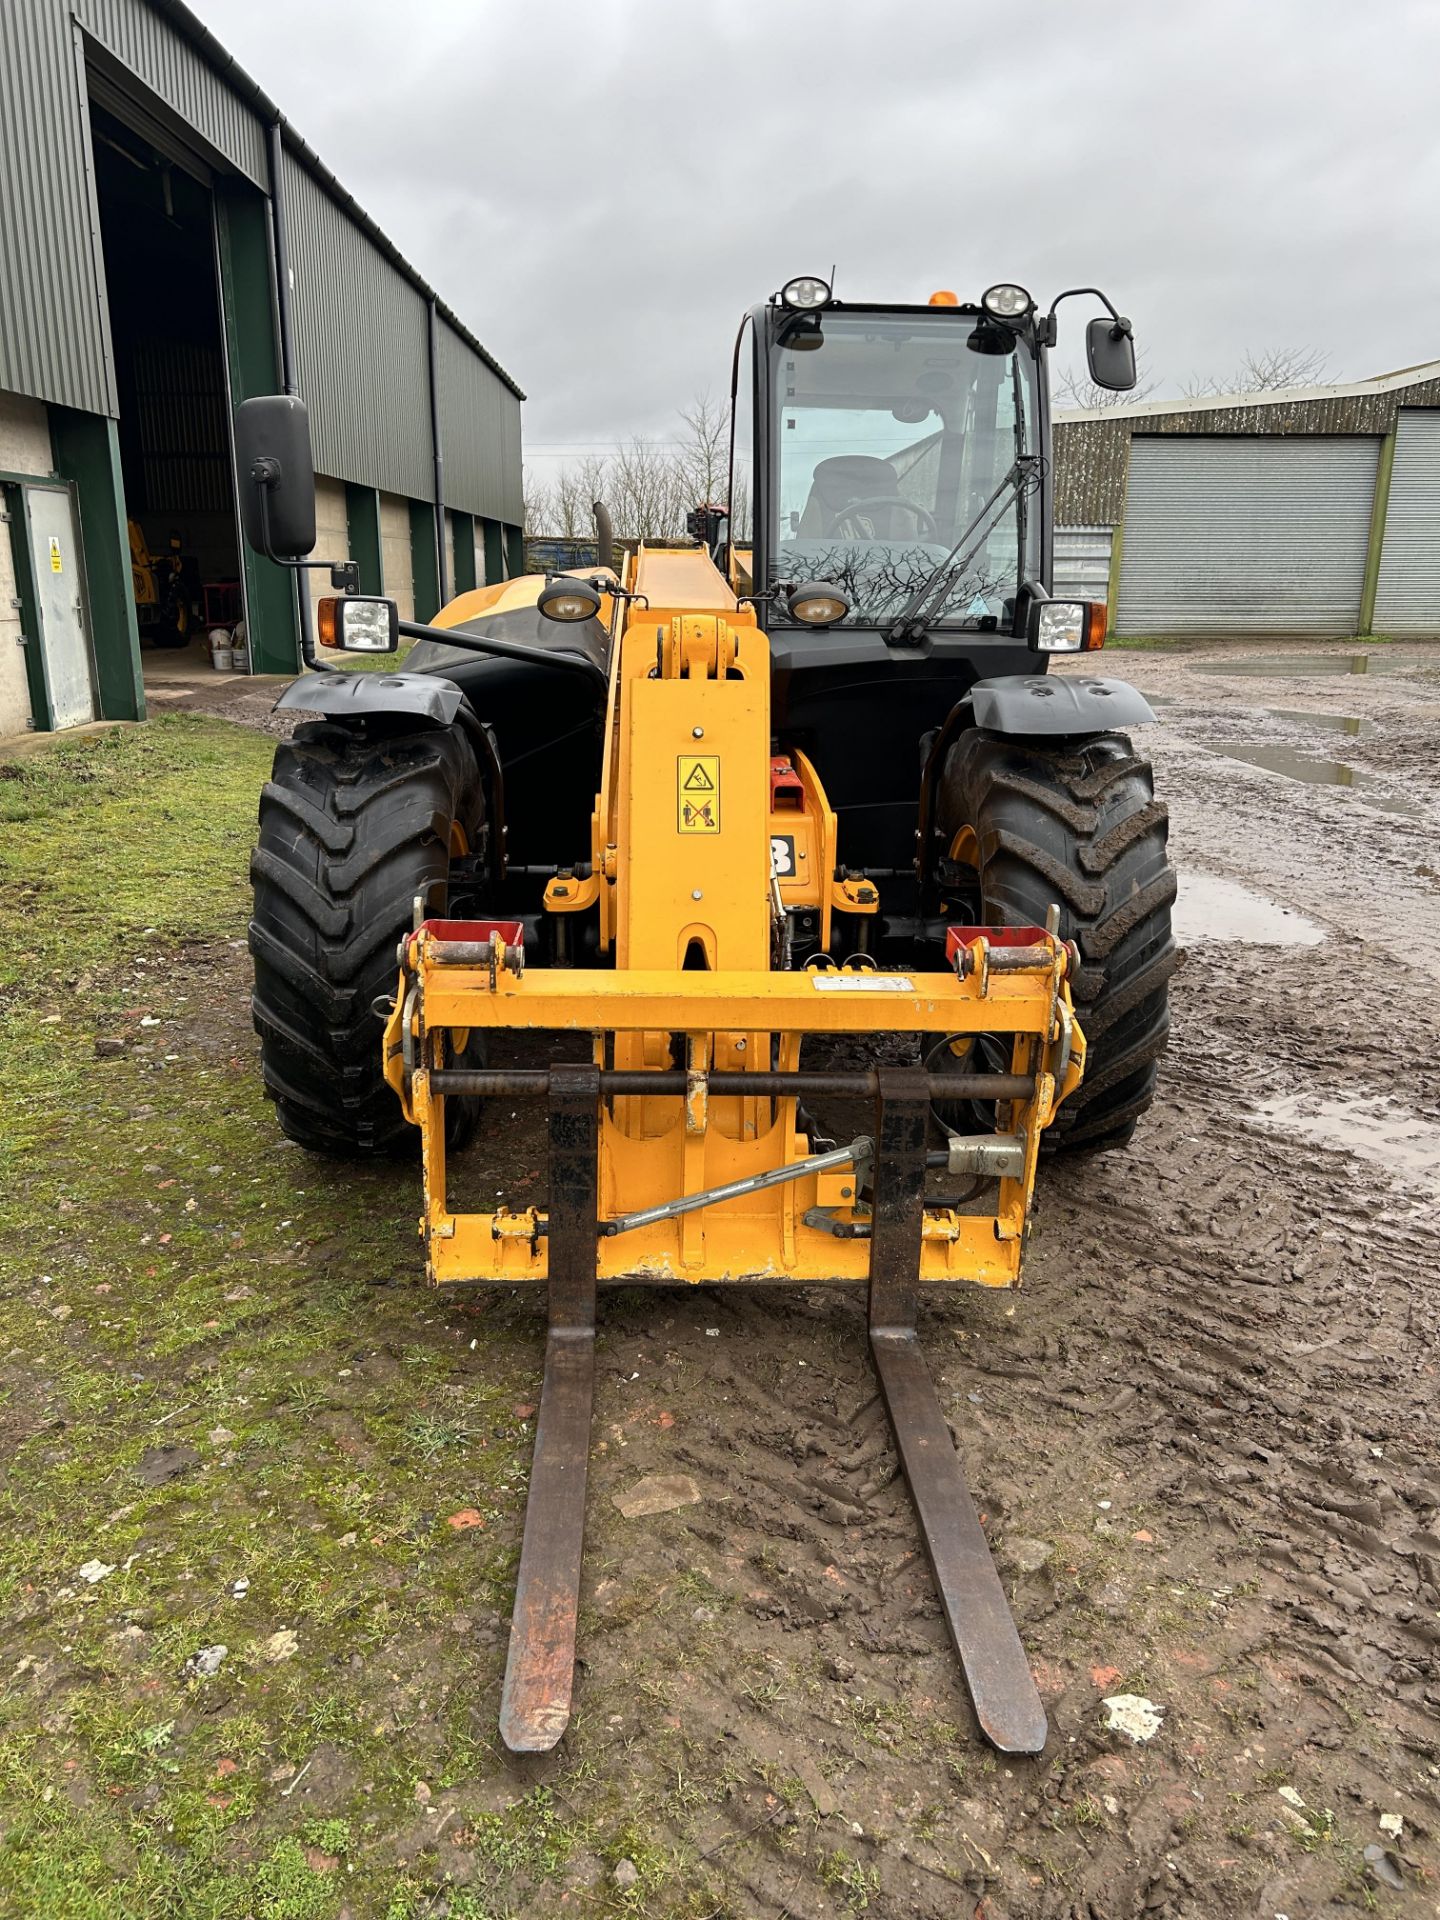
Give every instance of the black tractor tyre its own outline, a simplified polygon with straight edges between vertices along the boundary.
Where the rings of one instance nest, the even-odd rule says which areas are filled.
[[[1011,738],[975,729],[960,736],[940,777],[935,816],[948,858],[941,866],[951,900],[969,890],[979,924],[1043,925],[1052,902],[1060,906],[1060,937],[1077,943],[1081,960],[1071,991],[1088,1050],[1085,1078],[1042,1137],[1048,1151],[1123,1147],[1154,1096],[1158,1066],[1168,1035],[1168,981],[1179,960],[1170,925],[1177,878],[1167,856],[1168,812],[1155,798],[1151,767],[1123,734],[1107,733],[1058,742]]]
[[[303,726],[277,750],[272,778],[261,791],[258,842],[250,863],[255,906],[248,939],[254,962],[253,1017],[260,1039],[264,1084],[285,1135],[314,1152],[351,1159],[414,1151],[419,1138],[382,1073],[382,1024],[372,1006],[397,988],[399,940],[412,924],[413,901],[450,875],[452,849],[479,851],[486,823],[485,795],[475,752],[459,727],[380,734],[322,723]],[[479,1101],[447,1100],[447,1139],[458,1148],[472,1137]],[[463,1059],[481,1065],[478,1046]]]

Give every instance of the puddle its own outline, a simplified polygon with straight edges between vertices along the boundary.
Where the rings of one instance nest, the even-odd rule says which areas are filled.
[[[1365,803],[1386,811],[1412,816],[1420,809],[1408,800],[1375,789],[1374,777],[1342,763],[1310,757],[1285,746],[1233,742],[1214,746],[1211,750],[1229,758],[1309,784],[1365,789]]]
[[[1314,1144],[1344,1150],[1383,1168],[1403,1184],[1440,1188],[1440,1126],[1406,1112],[1388,1101],[1338,1097],[1315,1099],[1298,1094],[1271,1098],[1257,1109],[1257,1117]]]
[[[1178,876],[1178,892],[1171,918],[1176,938],[1184,945],[1213,941],[1288,947],[1313,947],[1328,938],[1325,930],[1309,919],[1248,887],[1198,870],[1182,869]]]
[[[1379,673],[1392,673],[1415,670],[1416,662],[1375,654],[1296,654],[1266,656],[1230,661],[1222,660],[1193,663],[1191,670],[1197,673],[1224,676],[1256,676],[1277,677]]]
[[[1278,709],[1272,707],[1263,709],[1270,716],[1304,725],[1308,725],[1357,737],[1362,737],[1373,732],[1373,724],[1369,719],[1326,712]]]
[[[1264,706],[1258,710],[1271,717],[1357,737],[1373,733],[1373,722],[1369,719],[1323,711],[1282,709]],[[1152,707],[1173,707],[1183,714],[1220,714],[1233,711],[1228,705],[1206,707],[1183,701],[1180,696],[1172,694],[1146,693],[1145,697]]]

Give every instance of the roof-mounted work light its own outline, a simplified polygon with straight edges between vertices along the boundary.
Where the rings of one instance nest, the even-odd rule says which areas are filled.
[[[812,310],[824,307],[832,298],[830,285],[818,276],[797,276],[783,286],[779,296],[781,303],[787,307],[798,310]]]

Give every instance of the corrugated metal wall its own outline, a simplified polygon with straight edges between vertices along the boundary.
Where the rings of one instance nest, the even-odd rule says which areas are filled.
[[[267,186],[265,132],[261,123],[196,49],[144,0],[71,0],[76,17],[89,32],[178,115],[180,120],[255,185]]]
[[[1372,627],[1381,634],[1440,635],[1440,410],[1400,410]]]
[[[71,21],[61,0],[0,0],[0,389],[97,413],[114,414],[115,400],[92,222],[93,196],[86,168],[85,113]]]
[[[1130,450],[1130,480],[1115,631],[1127,635],[1195,633],[1345,635],[1357,632],[1380,442],[1377,437],[1183,437],[1135,437]]]
[[[516,396],[448,325],[441,319],[438,334],[439,393],[446,502],[465,511],[519,525],[523,520],[523,491],[521,477],[520,402]]]
[[[433,498],[428,375],[427,303],[288,152],[283,177],[294,277],[293,298],[298,386],[309,408],[316,468],[355,482],[427,500]]]

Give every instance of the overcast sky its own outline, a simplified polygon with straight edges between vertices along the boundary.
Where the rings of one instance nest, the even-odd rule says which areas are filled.
[[[199,13],[417,267],[526,390],[525,449],[536,465],[634,433],[664,439],[697,389],[725,390],[738,315],[793,274],[836,269],[841,297],[922,301],[939,286],[972,298],[995,280],[1018,279],[1040,298],[1073,283],[1101,283],[1134,322],[1143,357],[1169,393],[1192,375],[1227,373],[1247,348],[1310,345],[1330,356],[1326,378],[1350,379],[1438,357],[1440,7],[1431,0],[1035,0],[982,6],[962,0],[385,0],[191,0]],[[1077,302],[1062,311],[1061,365],[1087,317]]]

